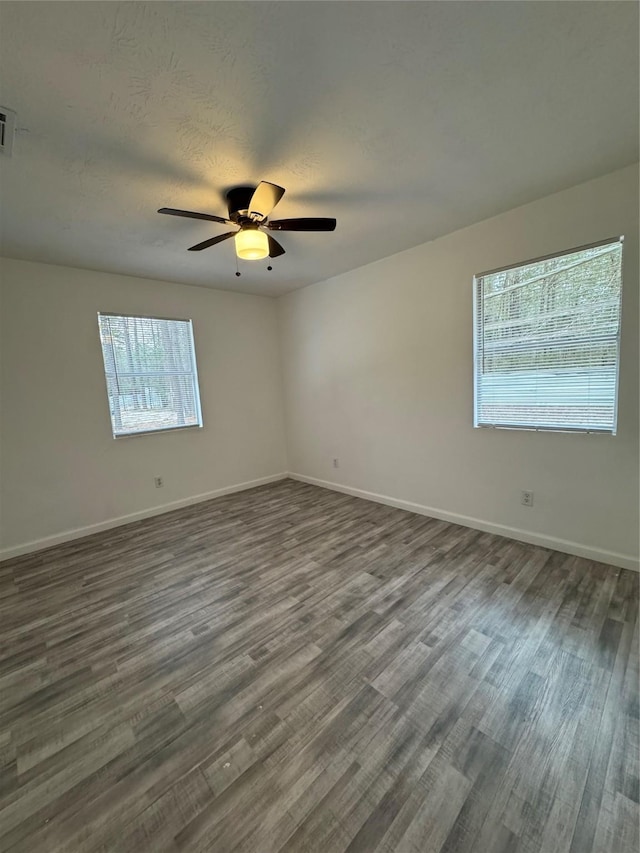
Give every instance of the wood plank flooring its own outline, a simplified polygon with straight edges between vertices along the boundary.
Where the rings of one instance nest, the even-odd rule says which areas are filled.
[[[339,853],[635,853],[638,849],[638,575],[301,484],[285,481],[208,502],[0,565],[0,850],[34,853],[204,851],[208,853]]]

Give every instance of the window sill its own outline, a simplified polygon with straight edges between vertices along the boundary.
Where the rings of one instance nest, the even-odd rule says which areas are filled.
[[[491,424],[474,424],[474,429],[501,430],[515,431],[536,432],[548,432],[566,434],[591,435],[612,436],[616,436],[616,431],[607,429],[569,428],[555,427],[507,425]]]
[[[114,439],[117,440],[132,438],[143,436],[154,435],[189,430],[203,429],[203,424],[192,424],[183,426],[171,427],[126,433],[116,434],[112,434]]]

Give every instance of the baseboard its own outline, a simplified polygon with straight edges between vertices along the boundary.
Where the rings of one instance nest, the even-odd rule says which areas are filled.
[[[96,533],[162,514],[191,505],[229,494],[249,489],[284,479],[288,476],[285,472],[229,486],[132,513],[109,519],[105,521],[70,530],[8,548],[0,549],[0,562],[19,556],[38,551]]]
[[[640,561],[633,556],[602,550],[571,541],[543,535],[424,505],[292,472],[284,472],[254,480],[232,485],[183,499],[63,532],[8,548],[0,549],[0,562],[100,532],[226,495],[289,478],[360,498],[487,532],[626,569],[640,571]]]
[[[633,556],[603,550],[571,541],[531,532],[521,529],[499,524],[460,514],[339,484],[288,471],[289,478],[404,510],[498,535],[611,565],[640,572],[640,561]]]

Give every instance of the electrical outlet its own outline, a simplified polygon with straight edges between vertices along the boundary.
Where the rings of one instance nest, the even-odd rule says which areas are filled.
[[[333,468],[339,468],[339,458],[333,458]]]
[[[163,477],[159,476],[155,476],[157,477],[154,477],[154,483],[156,488],[160,488],[163,487],[164,483],[163,481]]]
[[[533,491],[523,490],[521,493],[521,503],[523,506],[532,507],[534,503],[534,495]]]

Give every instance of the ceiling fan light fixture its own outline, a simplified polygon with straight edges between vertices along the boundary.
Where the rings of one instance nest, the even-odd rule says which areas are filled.
[[[241,186],[230,189],[226,194],[229,218],[223,218],[212,214],[165,207],[159,209],[158,213],[237,226],[240,231],[231,231],[211,237],[188,248],[190,252],[202,251],[234,237],[237,257],[248,260],[260,260],[268,257],[273,259],[285,255],[285,250],[273,236],[259,229],[266,228],[270,231],[327,232],[336,230],[336,218],[317,217],[295,218],[275,220],[269,218],[271,213],[285,192],[284,188],[261,180],[256,188],[249,186]]]
[[[244,260],[259,260],[269,256],[269,244],[267,234],[255,228],[250,228],[238,231],[235,236],[235,244],[237,256]]]

